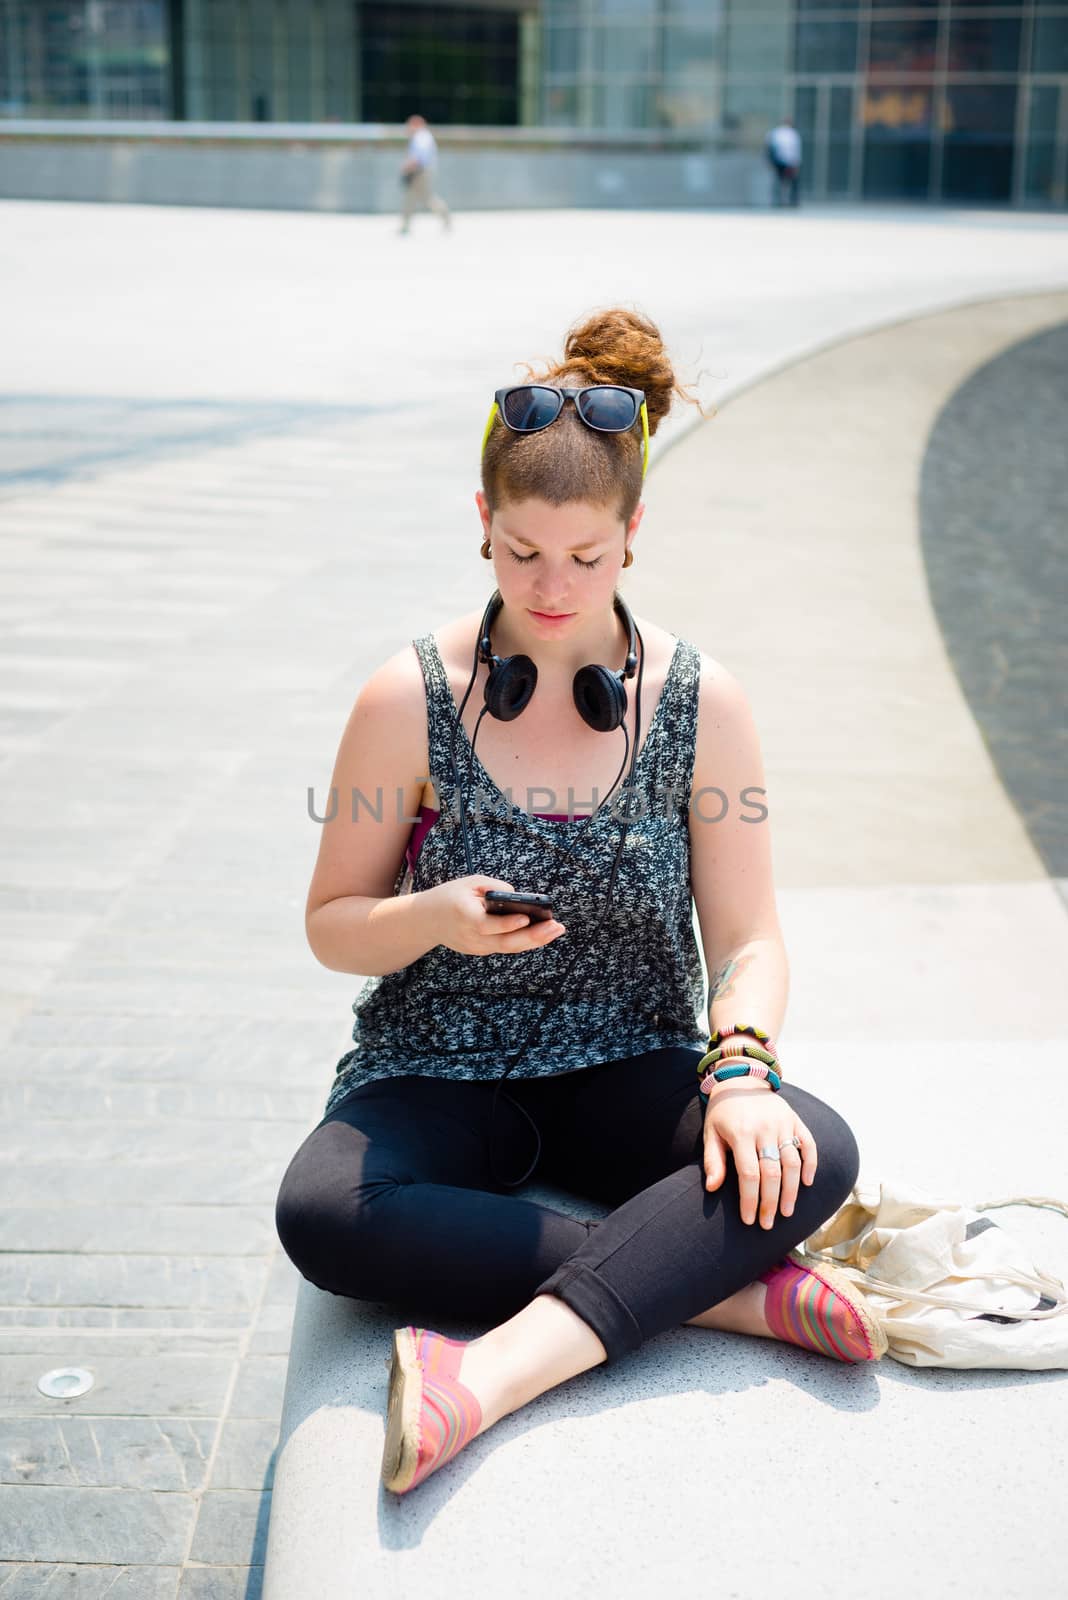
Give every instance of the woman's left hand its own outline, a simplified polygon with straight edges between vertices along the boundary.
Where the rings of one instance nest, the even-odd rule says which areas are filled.
[[[755,1221],[759,1202],[761,1226],[770,1230],[780,1205],[784,1217],[792,1214],[800,1182],[812,1185],[818,1165],[815,1139],[789,1103],[760,1078],[726,1080],[712,1089],[704,1120],[704,1162],[707,1190],[716,1190],[726,1177],[726,1148],[731,1148],[738,1177],[742,1220],[750,1225]],[[782,1163],[758,1157],[763,1148],[777,1149]],[[795,1136],[801,1141],[800,1151],[788,1142]]]

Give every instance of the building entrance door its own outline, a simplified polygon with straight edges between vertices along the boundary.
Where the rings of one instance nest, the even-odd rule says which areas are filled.
[[[1026,157],[1017,161],[1017,193],[1013,196],[1017,203],[1062,207],[1068,204],[1068,76],[1059,80],[1049,78],[1031,82],[1025,119],[1027,134]]]
[[[864,198],[927,200],[932,193],[935,99],[935,89],[930,85],[901,81],[865,84],[859,117],[863,134],[861,192]]]
[[[801,187],[803,195],[814,199],[847,198],[856,195],[854,119],[854,89],[852,80],[824,75],[799,79],[796,84],[794,120],[803,141]]]

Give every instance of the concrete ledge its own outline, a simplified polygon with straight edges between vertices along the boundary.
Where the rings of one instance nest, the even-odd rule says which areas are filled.
[[[1000,1600],[1018,1578],[1033,1585],[1056,1557],[1055,1489],[1036,1485],[1040,1465],[1063,1460],[1063,1372],[911,1370],[889,1359],[851,1368],[775,1341],[680,1326],[611,1367],[594,1368],[505,1418],[409,1496],[393,1497],[379,1483],[391,1328],[420,1318],[414,1306],[381,1306],[328,1295],[303,1282],[297,1298],[261,1600],[393,1600],[404,1594],[522,1600],[604,1593],[645,1597],[668,1589],[765,1600],[770,1571],[790,1594],[880,1600],[928,1593],[932,1572],[941,1593],[972,1600]],[[996,1215],[1050,1271],[1066,1276],[1068,1231],[1061,1216],[1017,1209]],[[904,1147],[916,1085],[889,1108],[887,1146],[861,1176],[925,1172]],[[587,1217],[562,1191],[531,1184],[521,1194]],[[1000,1198],[1008,1171],[997,1161],[987,1191],[967,1198]],[[925,1442],[924,1420],[938,1404],[939,1449]],[[967,1461],[967,1495],[945,1461]],[[940,1065],[938,1046],[923,1054],[929,1081]],[[452,1337],[475,1338],[483,1328],[442,1326]],[[940,1119],[929,1147],[934,1160],[948,1122]],[[1039,1095],[1051,1092],[1056,1070],[1051,1064]],[[964,1197],[951,1170],[944,1188]]]
[[[11,198],[387,213],[400,206],[399,168],[406,142],[401,130],[383,125],[97,123],[33,121],[0,122],[0,196]],[[450,128],[437,131],[440,152],[439,189],[457,210],[586,207],[764,206],[770,203],[770,176],[759,153],[723,147],[714,139],[668,131],[617,135],[570,129]]]
[[[313,1591],[319,1598],[396,1594],[397,1573],[389,1557],[394,1541],[382,1534],[384,1523],[409,1524],[449,1498],[485,1463],[496,1457],[497,1491],[489,1490],[480,1474],[479,1488],[470,1490],[465,1517],[477,1517],[482,1494],[490,1493],[494,1519],[511,1475],[515,1500],[533,1501],[562,1451],[558,1427],[541,1428],[533,1463],[507,1463],[509,1441],[528,1455],[527,1435],[548,1419],[614,1406],[618,1373],[590,1373],[501,1424],[468,1447],[452,1475],[420,1487],[421,1509],[384,1492],[379,1479],[392,1328],[423,1320],[416,1306],[374,1304],[328,1294],[301,1280],[295,1311],[275,1470],[263,1600],[284,1600]],[[452,1542],[448,1553],[438,1549],[420,1569],[426,1593],[490,1594],[461,1580],[463,1540]],[[515,1192],[522,1197],[583,1219],[604,1217],[611,1208],[577,1198],[553,1185],[531,1182]],[[434,1324],[454,1338],[474,1338],[486,1330],[473,1324]],[[524,1515],[531,1530],[542,1519]],[[638,1369],[630,1360],[622,1365],[636,1376]],[[530,1592],[511,1582],[508,1592]]]

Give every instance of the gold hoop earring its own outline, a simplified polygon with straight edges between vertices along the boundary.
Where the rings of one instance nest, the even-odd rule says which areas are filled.
[[[623,568],[627,568],[631,566],[634,558],[632,550],[628,547],[622,564]]]
[[[487,538],[482,542],[480,553],[483,558],[487,560],[492,560],[490,540]]]

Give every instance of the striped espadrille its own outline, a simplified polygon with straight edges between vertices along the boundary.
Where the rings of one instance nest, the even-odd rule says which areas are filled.
[[[394,1330],[385,1440],[382,1462],[382,1480],[386,1488],[399,1495],[417,1486],[475,1437],[483,1422],[478,1398],[457,1378],[465,1344],[425,1329],[409,1326]]]
[[[757,1279],[766,1286],[765,1320],[775,1337],[847,1363],[856,1363],[881,1359],[887,1348],[887,1336],[848,1279],[824,1262],[812,1268],[791,1254]]]

